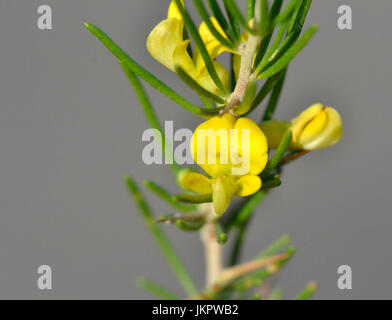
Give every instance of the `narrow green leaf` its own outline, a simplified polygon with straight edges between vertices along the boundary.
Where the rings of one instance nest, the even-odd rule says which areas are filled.
[[[149,292],[159,298],[167,300],[180,300],[180,298],[175,295],[165,288],[154,282],[145,278],[139,278],[138,281],[138,285],[145,290]]]
[[[219,5],[216,0],[207,0],[207,2],[212,12],[214,17],[215,17],[222,28],[226,33],[230,39],[231,41],[235,41],[236,37],[230,27]]]
[[[300,26],[301,30],[304,24],[311,5],[312,4],[312,0],[302,0],[302,1],[299,7],[298,6],[298,10],[296,13],[295,19],[294,19],[292,24],[289,29],[288,33],[292,32],[295,27],[296,26]]]
[[[98,27],[89,23],[85,23],[85,27],[104,44],[107,49],[117,58],[122,65],[126,65],[133,73],[148,83],[153,87],[172,100],[189,111],[199,116],[204,117],[208,117],[211,115],[217,114],[219,111],[217,110],[213,113],[207,112],[203,109],[199,107],[194,105],[176,92],[141,66],[136,62],[129,56],[108,36]]]
[[[215,27],[211,21],[210,16],[210,15],[204,5],[202,0],[194,0],[195,7],[196,7],[202,19],[207,25],[207,26],[211,32],[220,43],[224,46],[234,50],[235,46],[229,41],[224,37],[219,32]]]
[[[283,22],[288,22],[288,21],[292,16],[299,4],[301,0],[291,0],[284,10],[275,18],[273,22],[273,26],[275,26]]]
[[[263,86],[260,90],[258,94],[256,96],[250,108],[244,116],[245,116],[252,112],[266,97],[269,93],[275,86],[278,82],[281,76],[281,74],[279,73],[274,75],[265,82]]]
[[[200,85],[191,77],[186,73],[186,71],[179,66],[175,67],[176,72],[181,79],[191,88],[195,91],[198,95],[208,99],[219,104],[224,104],[225,100],[207,90]]]
[[[188,212],[195,211],[196,207],[194,206],[181,204],[173,199],[173,195],[166,190],[165,189],[154,182],[153,181],[145,180],[144,185],[164,200],[175,208],[179,210],[184,212]]]
[[[247,12],[246,17],[248,22],[249,21],[254,18],[255,12],[255,0],[247,0]]]
[[[226,228],[229,230],[234,226],[238,225],[242,225],[246,223],[249,219],[252,214],[256,209],[257,207],[265,197],[267,192],[263,191],[258,191],[258,192],[248,198],[239,210],[236,216],[233,220],[232,223]]]
[[[262,39],[260,45],[259,49],[258,49],[254,63],[254,66],[258,66],[263,59],[270,43],[272,36],[272,34],[270,34]]]
[[[262,177],[266,177],[273,169],[277,167],[287,151],[291,143],[292,133],[291,129],[288,129],[283,136],[283,137],[274,155],[271,159],[267,164],[261,175]]]
[[[264,61],[270,62],[269,61],[272,56],[277,50],[282,41],[283,38],[287,29],[287,22],[285,23],[283,23],[276,34],[276,36],[274,40],[264,58]]]
[[[236,83],[236,78],[234,70],[234,55],[232,52],[230,55],[230,88],[232,93],[235,89]]]
[[[262,120],[261,122],[271,120],[276,109],[277,104],[278,104],[281,93],[284,83],[287,71],[287,67],[283,72],[276,85],[273,89],[271,95],[270,99],[268,103],[265,111],[263,115]]]
[[[227,226],[227,230],[230,230],[233,226],[238,226],[238,231],[232,247],[229,264],[231,266],[236,265],[239,259],[247,229],[248,224],[256,208],[266,196],[266,191],[262,190],[249,197],[239,210],[237,214],[231,222]]]
[[[258,8],[260,11],[260,15],[259,28],[258,26],[259,32],[260,34],[263,38],[269,34],[270,25],[269,10],[268,1],[266,0],[259,0],[259,4],[260,8]]]
[[[175,199],[175,200],[187,203],[207,203],[212,202],[212,196],[211,194],[201,195],[182,194],[177,195],[172,198]]]
[[[230,30],[232,30],[233,35],[235,38],[235,42],[236,42],[240,41],[241,37],[241,32],[239,24],[236,17],[233,15],[229,7],[228,7],[226,2],[224,0],[224,5],[225,9],[229,22],[230,26]]]
[[[207,70],[215,84],[219,90],[223,95],[227,95],[226,90],[222,82],[217,73],[212,60],[201,38],[197,28],[191,18],[189,14],[182,4],[180,0],[173,0],[175,1],[180,12],[184,20],[185,25],[193,39],[194,39],[195,43],[199,50],[206,65]]]
[[[144,220],[148,228],[154,237],[163,254],[168,262],[174,274],[178,279],[187,294],[191,296],[196,294],[197,291],[185,267],[174,250],[170,242],[156,222],[152,212],[148,204],[140,192],[138,187],[131,176],[126,176],[125,181],[134,200],[141,213]]]
[[[152,128],[159,130],[162,138],[161,140],[162,146],[162,150],[166,153],[168,153],[171,158],[173,157],[166,144],[165,139],[164,133],[162,129],[157,116],[150,100],[147,94],[142,85],[138,79],[135,75],[125,64],[121,64],[122,67],[126,75],[134,89],[135,92],[142,106],[144,112],[146,116],[147,120]],[[178,165],[174,161],[170,166],[174,174],[176,175],[180,169]]]
[[[224,3],[227,10],[241,25],[245,30],[252,34],[255,34],[254,30],[253,30],[249,27],[248,22],[243,16],[239,8],[234,0],[223,0]]]
[[[271,8],[270,13],[270,20],[274,20],[279,13],[281,9],[283,2],[283,0],[274,0],[274,2]]]
[[[295,299],[296,300],[308,300],[314,294],[317,289],[317,284],[314,282],[310,282],[297,296]]]
[[[278,72],[285,68],[294,58],[307,44],[312,38],[318,29],[318,25],[314,25],[309,28],[299,40],[293,45],[291,47],[278,61],[269,68],[259,74],[258,79],[268,78],[274,75]]]
[[[279,253],[279,252],[290,244],[292,240],[290,236],[288,235],[284,235],[278,239],[271,244],[255,257],[258,258],[264,258]]]
[[[264,58],[261,62],[257,67],[254,72],[256,75],[266,70],[272,66],[291,48],[298,38],[299,35],[301,31],[300,27],[297,27],[294,32],[291,32],[289,36],[285,38],[283,42],[281,43],[277,49],[273,48],[269,49]],[[285,29],[281,29],[285,26],[282,26],[280,30],[282,31]],[[274,42],[277,43],[277,41]]]

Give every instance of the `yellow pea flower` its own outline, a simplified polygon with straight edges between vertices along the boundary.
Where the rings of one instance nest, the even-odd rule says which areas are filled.
[[[181,179],[182,185],[187,189],[200,194],[211,194],[215,210],[218,215],[224,214],[234,195],[239,196],[247,196],[256,192],[261,188],[262,182],[259,175],[266,166],[268,159],[268,149],[267,140],[263,132],[254,121],[246,118],[237,118],[230,114],[225,114],[221,116],[216,116],[202,123],[196,128],[191,141],[191,153],[194,160],[211,178],[207,177],[200,173],[194,172],[186,172]]]
[[[293,143],[293,147],[298,149],[311,150],[329,147],[334,145],[340,141],[343,133],[343,127],[340,115],[336,110],[328,106],[324,106],[319,103],[311,106],[302,112],[299,116],[292,120]]]
[[[146,43],[147,49],[153,58],[174,72],[177,65],[184,69],[187,73],[205,89],[217,95],[222,96],[209,74],[203,59],[197,49],[192,59],[187,50],[190,40],[184,40],[183,34],[184,28],[184,21],[175,1],[172,1],[169,7],[167,19],[162,21],[152,30],[147,39]],[[204,21],[200,26],[199,31],[201,37],[212,59],[214,59],[222,52],[227,49],[217,45],[217,40],[211,35]],[[217,61],[213,61],[214,66],[224,86],[228,89],[229,85],[229,75],[225,68]],[[216,28],[223,34],[223,31],[215,19],[211,18]]]
[[[293,119],[290,123],[278,121],[269,121],[262,123],[260,127],[267,136],[268,142],[270,148],[277,148],[285,130],[290,126],[292,130],[292,142],[290,146],[291,149],[314,150],[332,146],[339,142],[343,133],[343,124],[339,113],[331,107],[318,103],[313,105],[301,112],[299,116]]]

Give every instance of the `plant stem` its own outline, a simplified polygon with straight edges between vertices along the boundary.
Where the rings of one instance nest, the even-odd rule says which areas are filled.
[[[204,247],[205,254],[206,276],[206,286],[209,287],[213,285],[219,276],[221,272],[222,268],[222,250],[223,246],[217,242],[216,227],[214,223],[215,214],[213,205],[211,203],[208,208],[207,217],[208,221],[205,225],[201,231],[201,237]]]
[[[258,35],[250,35],[248,40],[246,44],[245,52],[241,59],[241,62],[239,76],[235,88],[233,92],[230,96],[228,100],[227,104],[225,108],[221,113],[227,113],[239,104],[241,103],[245,95],[248,84],[251,80],[252,71],[254,56],[261,39]]]

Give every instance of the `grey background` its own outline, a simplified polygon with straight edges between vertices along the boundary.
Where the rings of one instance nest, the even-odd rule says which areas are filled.
[[[164,166],[145,166],[141,160],[142,132],[148,127],[138,102],[116,61],[99,42],[84,29],[82,22],[89,21],[100,26],[139,62],[192,99],[193,93],[182,85],[175,75],[154,61],[145,49],[145,38],[155,24],[164,18],[169,1],[145,0],[67,0],[28,1],[16,0],[0,0],[0,298],[75,298],[143,299],[152,297],[136,286],[136,278],[143,275],[159,282],[181,295],[181,290],[143,223],[123,184],[123,175],[129,172],[139,181],[149,178],[176,190],[170,171]],[[320,31],[308,48],[297,57],[291,67],[277,116],[288,120],[307,106],[318,101],[334,106],[341,112],[345,126],[344,138],[336,147],[318,151],[292,164],[285,173],[284,184],[270,195],[259,209],[250,228],[243,259],[250,259],[265,246],[283,234],[291,234],[298,249],[297,254],[276,280],[287,292],[286,298],[292,297],[310,280],[316,280],[320,286],[315,299],[392,298],[390,271],[392,267],[390,194],[391,182],[391,141],[390,126],[392,111],[390,103],[392,66],[390,62],[392,1],[314,0],[308,21],[320,24]],[[200,288],[204,282],[203,252],[197,234],[185,234],[170,226],[164,228]],[[194,128],[199,120],[148,87],[161,120],[174,120],[176,128]],[[337,27],[337,7],[342,4],[351,5],[353,10],[353,31],[340,31]],[[353,268],[353,290],[341,292],[337,287],[337,267],[347,263]],[[37,267],[46,263],[53,268],[53,291],[37,290]],[[54,30],[38,30],[36,10],[41,3],[52,6]],[[157,214],[170,212],[170,208],[147,192]]]

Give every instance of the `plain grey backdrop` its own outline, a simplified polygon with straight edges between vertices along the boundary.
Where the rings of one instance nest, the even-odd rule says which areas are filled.
[[[151,178],[174,192],[177,188],[169,170],[164,166],[147,166],[141,161],[142,133],[148,126],[139,104],[116,60],[82,25],[86,20],[98,25],[140,63],[191,99],[196,97],[174,75],[150,57],[145,47],[145,39],[153,26],[165,17],[169,0],[44,0],[40,1],[0,0],[0,298],[72,299],[143,299],[152,297],[136,286],[138,276],[146,276],[182,295],[181,290],[129,197],[122,178],[129,172],[140,182]],[[391,205],[391,124],[392,118],[391,93],[391,1],[339,0],[314,0],[307,23],[318,23],[321,29],[310,45],[293,61],[277,113],[278,118],[289,119],[314,102],[322,102],[339,109],[346,129],[342,141],[333,148],[317,151],[290,165],[285,172],[283,185],[270,194],[259,208],[251,225],[242,259],[249,259],[282,234],[291,234],[299,252],[273,282],[286,290],[286,298],[291,298],[310,280],[316,280],[320,287],[314,299],[392,298]],[[185,233],[166,225],[165,230],[199,287],[204,285],[203,254],[198,235]],[[194,128],[200,120],[153,90],[147,88],[162,120],[174,120],[175,128]],[[53,268],[53,290],[44,292],[37,288],[37,267],[44,263]],[[340,291],[337,286],[337,267],[343,264],[351,265],[353,273],[353,290]],[[353,30],[341,31],[337,28],[338,5],[349,4],[353,10]],[[38,30],[37,25],[37,9],[43,3],[53,8],[53,30]],[[144,190],[157,214],[169,213],[171,208]],[[253,116],[259,117],[263,107]]]

